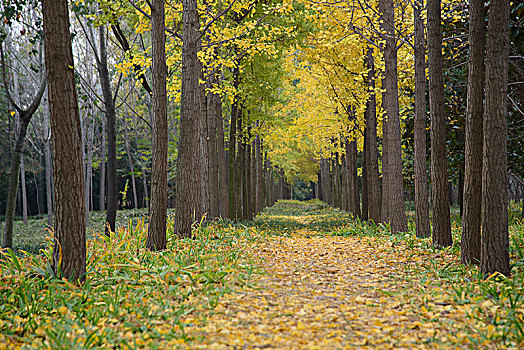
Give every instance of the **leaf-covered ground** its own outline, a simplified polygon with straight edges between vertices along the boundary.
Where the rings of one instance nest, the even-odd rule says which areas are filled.
[[[292,349],[385,348],[492,348],[524,346],[522,328],[523,300],[521,280],[475,283],[474,271],[461,268],[456,250],[430,250],[429,240],[418,240],[409,235],[391,237],[383,227],[367,227],[349,220],[348,215],[314,202],[306,205],[295,202],[281,202],[257,218],[256,224],[269,235],[254,252],[266,274],[258,278],[256,287],[225,296],[218,304],[205,326],[192,329],[199,332],[203,343],[193,343],[194,347],[215,349],[274,348]]]
[[[480,279],[476,267],[464,267],[459,262],[458,237],[460,222],[455,218],[453,229],[456,245],[444,250],[434,250],[429,239],[419,240],[411,232],[401,235],[391,235],[385,226],[364,224],[318,201],[302,202],[282,201],[259,215],[253,223],[238,224],[219,222],[198,231],[196,239],[176,239],[170,231],[168,251],[153,254],[144,249],[146,229],[142,221],[132,221],[113,236],[111,242],[95,238],[89,241],[87,282],[80,287],[51,277],[46,269],[50,248],[44,249],[41,255],[28,254],[22,257],[9,253],[0,256],[0,348],[171,348],[234,349],[443,348],[524,348],[524,342],[524,224],[513,219],[510,224],[513,276],[509,279],[493,276],[486,280]]]

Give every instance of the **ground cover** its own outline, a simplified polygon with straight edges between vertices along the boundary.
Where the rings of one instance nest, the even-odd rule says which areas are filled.
[[[429,239],[416,239],[412,231],[401,235],[391,235],[386,226],[363,223],[316,200],[307,202],[281,201],[249,223],[218,222],[197,231],[196,239],[176,239],[170,230],[168,250],[161,253],[151,253],[144,249],[146,228],[139,216],[128,217],[128,226],[121,228],[109,242],[95,233],[89,241],[87,282],[80,287],[50,276],[48,265],[50,249],[44,249],[41,255],[5,253],[0,262],[0,347],[86,348],[90,347],[239,349],[262,348],[303,349],[374,348],[516,348],[524,346],[523,316],[524,308],[524,225],[514,217],[510,223],[513,275],[509,279],[494,275],[483,281],[476,267],[465,267],[460,264],[458,238],[460,223],[456,214],[453,229],[456,243],[448,249],[434,250]]]

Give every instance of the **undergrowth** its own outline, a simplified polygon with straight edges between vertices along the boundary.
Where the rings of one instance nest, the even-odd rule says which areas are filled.
[[[151,252],[144,248],[148,228],[142,220],[133,219],[126,227],[121,227],[107,239],[101,233],[97,238],[88,240],[86,282],[80,285],[73,284],[64,279],[53,278],[50,263],[52,248],[49,243],[38,255],[29,253],[8,251],[0,255],[0,349],[19,346],[60,349],[71,349],[97,347],[105,348],[174,347],[192,339],[192,335],[185,332],[185,328],[204,321],[206,310],[213,309],[220,297],[248,284],[255,268],[248,253],[247,245],[251,246],[258,236],[253,234],[251,229],[224,221],[215,223],[206,228],[197,228],[195,239],[179,239],[174,237],[172,228],[168,228],[168,249],[162,252]]]

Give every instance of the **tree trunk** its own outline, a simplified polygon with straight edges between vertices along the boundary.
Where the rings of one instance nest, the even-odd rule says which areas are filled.
[[[329,203],[329,193],[330,189],[329,176],[329,164],[327,159],[324,158],[320,160],[321,173],[322,191],[322,197],[324,202]]]
[[[489,14],[489,25],[487,31],[486,56],[486,81],[484,121],[484,140],[482,172],[482,231],[481,254],[481,272],[484,276],[488,276],[497,271],[509,277],[511,268],[509,262],[508,209],[508,199],[507,190],[508,186],[507,167],[507,100],[509,45],[509,2],[505,0],[491,0]]]
[[[339,180],[340,176],[338,160],[338,154],[336,151],[334,156],[331,160],[333,172],[333,187],[334,199],[333,197],[334,205],[335,207],[340,209],[341,207],[341,203],[339,193],[340,195],[340,187]]]
[[[446,142],[447,138],[446,125],[446,118],[444,108],[444,95],[442,61],[441,5],[441,0],[428,0],[427,6],[428,28],[428,54],[429,76],[429,93],[431,128],[431,170],[433,221],[433,231],[432,233],[433,245],[437,247],[446,247],[452,245],[451,227],[450,220],[450,210],[447,168],[447,161]]]
[[[481,220],[482,186],[482,169],[484,101],[485,67],[484,63],[486,40],[486,32],[484,0],[471,0],[469,10],[469,47],[468,70],[468,87],[466,121],[464,187],[463,219],[461,243],[461,262],[465,264],[471,263],[479,265],[481,257]]]
[[[3,240],[2,245],[3,248],[13,248],[13,238],[14,218],[16,206],[16,200],[18,189],[19,174],[22,154],[23,144],[29,120],[27,120],[27,123],[23,122],[21,124],[15,146],[12,159],[10,173],[10,178],[7,201],[5,219],[6,220]]]
[[[367,126],[364,132],[364,142],[362,158],[362,203],[361,218],[364,222],[369,220],[369,201],[368,176],[369,178],[368,171],[368,167],[367,162],[368,154],[367,156],[368,151],[367,130]],[[365,115],[365,119],[368,119],[367,115],[368,111],[366,109]]]
[[[167,70],[165,51],[165,21],[164,0],[153,0],[151,4],[152,62],[152,78],[153,120],[152,170],[151,181],[150,222],[148,228],[148,233],[146,243],[147,250],[157,251],[166,249],[167,240],[166,235],[167,203],[167,160],[168,144],[167,101],[167,90],[166,86]],[[179,189],[177,186],[177,194]]]
[[[21,182],[22,204],[22,212],[23,222],[26,226],[28,219],[27,196],[26,186],[25,167],[24,161],[23,152],[22,152],[20,160],[20,176]]]
[[[358,185],[357,168],[357,146],[355,140],[346,143],[346,162],[347,166],[349,190],[349,212],[353,214],[355,218],[360,216],[360,205]]]
[[[217,146],[217,129],[216,125],[218,119],[216,115],[218,112],[217,100],[214,93],[208,92],[206,97],[207,105],[207,131],[208,135],[207,140],[209,163],[208,161],[209,171],[208,169],[209,177],[208,181],[209,187],[209,200],[210,204],[209,211],[210,220],[219,217],[219,172]],[[208,77],[208,88],[212,88],[215,81],[214,77]]]
[[[99,207],[100,212],[105,210],[105,202],[106,192],[105,188],[106,174],[106,119],[102,117],[101,135],[101,139],[100,156],[101,160],[100,165],[100,177],[99,184],[100,188]]]
[[[175,224],[177,234],[181,237],[190,237],[192,233],[192,226],[194,222],[201,219],[206,209],[204,187],[202,181],[204,170],[204,164],[207,165],[202,158],[203,150],[205,143],[203,139],[205,122],[205,97],[204,92],[198,81],[202,78],[202,68],[198,56],[201,46],[199,17],[196,0],[183,0],[183,36],[182,59],[182,82],[180,128],[180,139],[177,169],[176,192]]]
[[[236,162],[237,152],[234,150],[237,143],[237,121],[239,113],[239,96],[236,95],[232,105],[230,125],[229,148],[229,162],[228,181],[229,189],[228,194],[229,218],[233,220],[238,218],[237,213],[237,208],[236,206],[238,193],[236,193],[236,175],[237,171],[235,166]],[[239,68],[235,67],[233,74],[233,84],[235,89],[237,89],[239,85]]]
[[[99,31],[100,59],[97,66],[103,94],[106,119],[107,135],[107,146],[108,150],[107,157],[107,205],[105,233],[108,237],[111,232],[115,232],[115,227],[118,196],[116,158],[116,124],[114,102],[111,90],[107,59],[107,48],[106,43],[105,26],[100,26]]]
[[[382,221],[390,224],[392,232],[403,232],[407,231],[407,222],[404,205],[402,164],[401,153],[401,135],[399,113],[398,88],[397,59],[397,50],[395,34],[394,7],[393,0],[379,0],[379,7],[380,11],[383,15],[382,27],[387,34],[385,41],[384,52],[385,72],[383,82],[383,87],[385,89],[383,102],[386,114],[384,122],[383,153],[383,181],[384,193],[382,201]]]
[[[89,123],[87,127],[85,142],[86,140],[85,149],[86,154],[85,169],[85,201],[86,221],[86,225],[89,225],[89,216],[91,197],[92,176],[93,155],[94,127],[95,120],[93,115],[91,121],[88,120],[89,114],[88,112],[86,115],[86,123]]]
[[[240,107],[237,114],[237,152],[235,160],[235,195],[236,203],[235,201],[236,215],[236,219],[243,219],[243,188],[244,166],[245,165],[244,158],[243,136],[242,123],[242,118],[243,116]]]
[[[49,103],[54,151],[53,156],[53,164],[55,184],[55,225],[54,236],[55,240],[52,265],[54,271],[57,275],[62,274],[65,278],[76,281],[85,280],[86,264],[86,234],[82,161],[80,121],[74,75],[72,51],[69,28],[69,18],[67,2],[59,0],[48,0],[43,3],[44,32],[45,44],[45,62],[49,87]]]
[[[255,144],[255,153],[256,175],[256,198],[255,211],[257,214],[262,210],[263,206],[263,192],[262,188],[263,180],[263,167],[261,153],[261,140],[259,135],[256,135]],[[258,120],[257,122],[257,128],[259,125]]]
[[[426,107],[425,92],[426,88],[425,57],[425,47],[424,20],[422,17],[422,10],[424,6],[423,0],[416,0],[414,4],[414,22],[415,26],[414,33],[415,78],[415,111],[414,134],[414,170],[415,192],[415,212],[416,236],[420,238],[426,238],[431,236],[431,230],[430,226],[427,177],[426,152]]]
[[[219,216],[226,219],[229,215],[228,181],[228,169],[227,171],[228,164],[226,161],[226,157],[224,137],[224,131],[222,111],[222,102],[221,98],[218,94],[214,94],[213,97],[216,110],[215,115],[216,119],[215,123],[217,136],[217,151],[219,174]]]
[[[345,211],[349,211],[349,174],[347,168],[347,163],[345,155],[344,157],[341,157],[342,165],[341,169],[341,173],[342,183],[341,182],[342,191],[341,189],[342,194],[341,209]],[[347,140],[343,141],[347,143]]]
[[[49,108],[47,94],[46,92],[46,97],[44,101],[44,123],[43,127],[44,141],[45,172],[46,176],[46,193],[47,215],[47,224],[50,228],[52,225],[53,214],[52,189],[52,158],[51,145],[50,138],[51,140],[49,121]]]

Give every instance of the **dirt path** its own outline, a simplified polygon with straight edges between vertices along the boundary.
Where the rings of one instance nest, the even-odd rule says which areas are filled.
[[[454,307],[451,301],[442,299],[442,294],[425,291],[420,276],[415,278],[408,268],[415,266],[418,259],[432,259],[428,256],[415,258],[407,247],[392,247],[391,241],[370,237],[339,237],[323,235],[307,230],[307,218],[298,216],[293,219],[304,227],[284,236],[272,236],[254,251],[267,275],[259,277],[255,284],[257,288],[230,295],[221,300],[205,327],[198,329],[204,342],[197,347],[208,349],[301,349],[380,348],[424,348],[463,347],[469,343],[468,339],[457,335],[461,327],[457,321],[464,317],[465,309]]]

